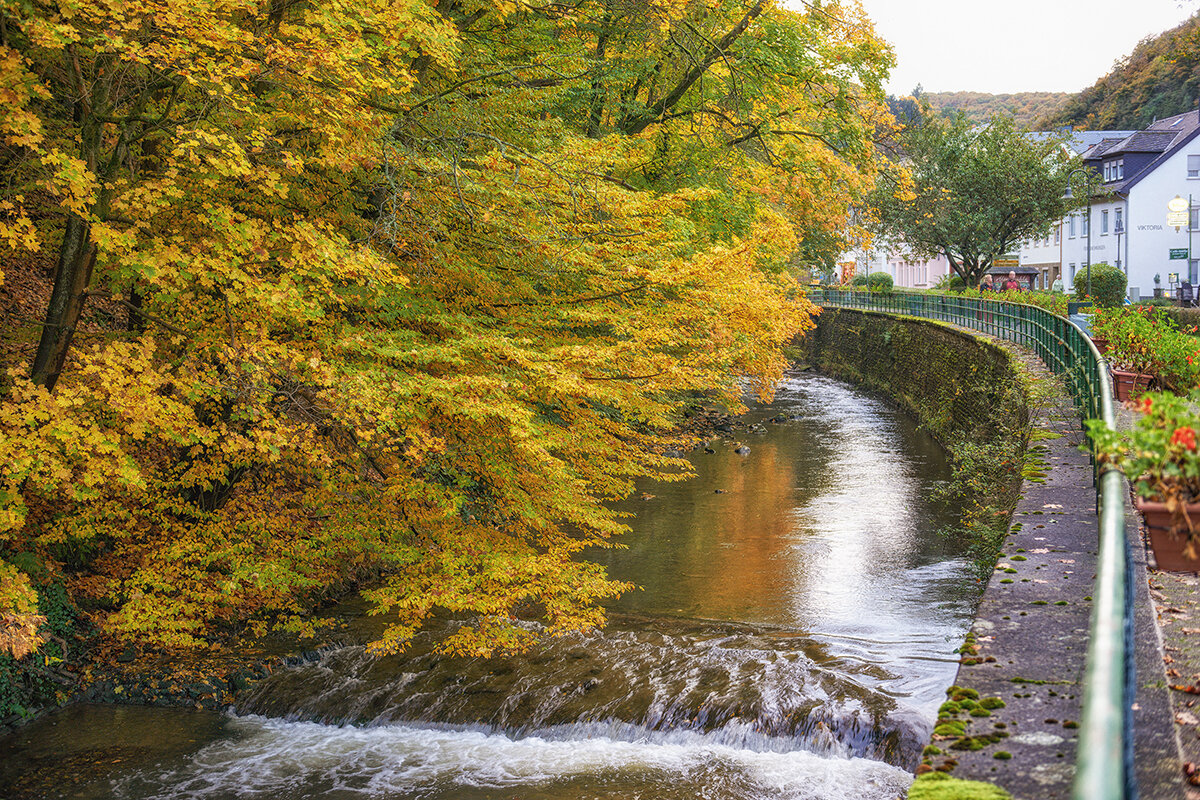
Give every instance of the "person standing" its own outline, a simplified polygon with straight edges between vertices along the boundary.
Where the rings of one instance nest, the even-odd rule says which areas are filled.
[[[1061,275],[1057,275],[1052,283],[1051,288],[1051,292],[1061,294],[1064,290],[1064,284]]]
[[[1004,282],[1002,286],[1003,291],[1022,291],[1023,288],[1021,284],[1017,279],[1015,271],[1010,271],[1007,278]]]
[[[980,292],[990,292],[995,290],[993,283],[993,277],[989,274],[985,274],[982,279],[979,288]]]

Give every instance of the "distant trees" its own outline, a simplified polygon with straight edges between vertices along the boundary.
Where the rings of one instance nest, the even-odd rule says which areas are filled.
[[[1060,112],[1050,114],[1039,120],[1038,127],[1048,129],[1065,125],[1089,129],[1138,129],[1146,127],[1156,119],[1182,113],[1195,108],[1200,97],[1200,16],[1196,16],[1159,36],[1144,40],[1107,75],[1072,98]]]
[[[951,121],[932,117],[919,127],[907,129],[900,139],[905,161],[897,165],[892,182],[882,182],[875,194],[875,208],[881,233],[904,241],[917,255],[932,257],[943,253],[968,286],[975,286],[994,260],[1025,238],[1042,234],[1067,211],[1068,201],[1063,198],[1068,178],[1068,155],[1057,137],[1033,139],[1017,128],[1010,118],[1000,117],[983,126],[974,126],[961,114]]]
[[[1034,129],[1050,129],[1039,127],[1038,121],[1059,113],[1074,96],[1064,92],[1027,92],[995,94],[961,91],[950,92],[923,93],[922,96],[932,109],[943,116],[951,116],[960,112],[973,122],[984,123],[999,115],[1010,116],[1019,127]]]

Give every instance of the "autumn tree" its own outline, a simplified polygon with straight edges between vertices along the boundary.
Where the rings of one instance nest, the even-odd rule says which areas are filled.
[[[881,181],[873,197],[880,231],[892,240],[901,241],[916,254],[928,257],[945,255],[954,271],[970,286],[976,286],[996,258],[1013,250],[1021,240],[1042,235],[1070,209],[1065,195],[1068,183],[1070,156],[1059,136],[1033,137],[1015,127],[1011,120],[1002,116],[978,127],[961,115],[951,120],[928,118],[921,126],[907,128],[900,140],[903,156],[889,181]]]
[[[745,380],[767,395],[786,364],[781,347],[810,326],[812,309],[786,268],[805,240],[833,249],[880,166],[871,139],[887,121],[879,85],[891,56],[856,8],[826,4],[802,14],[763,4],[588,4],[531,8],[497,4],[176,2],[153,0],[136,5],[28,3],[1,9],[0,84],[13,111],[2,120],[0,239],[5,247],[57,251],[53,291],[30,349],[30,370],[9,373],[0,404],[0,556],[0,605],[10,654],[38,643],[35,589],[11,559],[29,553],[66,584],[107,634],[160,647],[193,645],[226,631],[277,625],[307,631],[312,604],[360,586],[392,622],[381,649],[401,648],[430,614],[447,610],[469,621],[443,647],[464,653],[525,646],[536,632],[519,615],[556,634],[601,623],[600,601],[625,588],[577,555],[588,546],[611,546],[625,525],[606,505],[641,477],[682,478],[687,464],[667,456],[683,402],[697,391],[737,409]],[[94,327],[85,343],[75,337],[88,302],[123,310],[125,324]]]

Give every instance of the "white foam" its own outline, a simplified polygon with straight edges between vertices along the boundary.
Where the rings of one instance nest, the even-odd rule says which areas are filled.
[[[537,737],[515,739],[498,734],[394,725],[359,728],[251,717],[232,718],[230,736],[203,749],[181,768],[129,779],[117,788],[121,796],[145,798],[286,797],[454,797],[456,788],[495,789],[533,788],[567,780],[576,782],[594,775],[597,785],[662,786],[673,797],[713,796],[735,800],[770,797],[774,800],[831,800],[852,797],[864,800],[890,800],[904,793],[912,779],[909,773],[885,763],[855,758],[827,757],[808,752],[757,752],[728,747],[695,733],[666,742],[630,742],[605,738],[553,741]]]

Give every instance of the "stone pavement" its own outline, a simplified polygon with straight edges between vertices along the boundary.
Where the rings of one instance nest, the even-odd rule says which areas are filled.
[[[1095,572],[1098,525],[1091,471],[1087,456],[1079,448],[1083,440],[1075,408],[1060,390],[1041,398],[1043,407],[1035,413],[1033,438],[1025,468],[1026,481],[999,558],[964,648],[956,684],[973,691],[957,693],[963,702],[945,712],[932,744],[938,751],[926,759],[934,769],[950,769],[955,777],[995,782],[1019,800],[1065,800],[1071,796]],[[1147,590],[1145,554],[1133,515],[1125,526],[1133,542],[1137,694],[1133,706],[1135,730],[1135,766],[1141,798],[1188,798],[1165,680],[1159,632]],[[1058,383],[1034,356],[1002,342],[1047,389]],[[1200,681],[1200,607],[1196,607],[1195,659],[1189,668]],[[1200,764],[1200,742],[1192,731],[1193,760]],[[1173,579],[1157,578],[1159,588],[1176,585]],[[1200,727],[1199,707],[1188,720]]]

